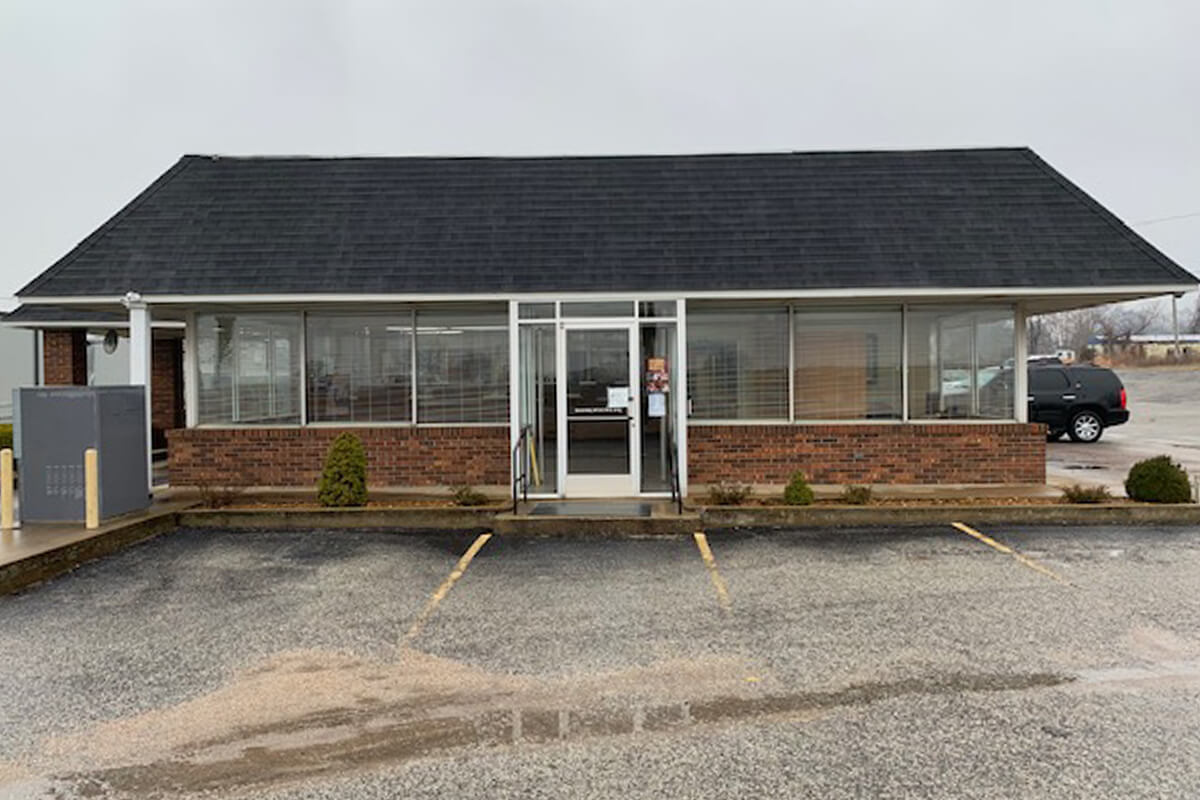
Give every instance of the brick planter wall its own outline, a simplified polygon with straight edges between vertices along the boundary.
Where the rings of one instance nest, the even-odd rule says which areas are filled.
[[[330,442],[345,429],[361,437],[367,452],[369,485],[376,486],[419,486],[442,487],[466,483],[480,487],[509,484],[509,429],[505,427],[369,428],[311,428],[177,429],[169,432],[169,479],[172,486],[194,486],[202,482],[210,485],[316,487]]]
[[[694,484],[707,484],[723,480],[751,483],[784,484],[795,470],[803,470],[810,482],[826,484],[866,483],[893,484],[996,483],[1043,483],[1045,479],[1045,426],[1038,424],[999,423],[991,424],[801,425],[691,425],[688,432],[689,481]]]
[[[72,385],[83,386],[87,385],[87,355],[86,334],[85,330],[45,330],[43,334],[43,376],[45,385]]]

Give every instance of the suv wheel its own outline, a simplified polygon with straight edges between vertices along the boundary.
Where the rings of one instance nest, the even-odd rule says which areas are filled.
[[[1104,428],[1103,422],[1096,412],[1084,410],[1078,413],[1072,418],[1068,432],[1072,441],[1084,443],[1094,443],[1100,439]]]

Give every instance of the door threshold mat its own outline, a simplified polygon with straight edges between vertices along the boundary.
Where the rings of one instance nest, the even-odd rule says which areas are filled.
[[[537,516],[611,517],[651,517],[653,507],[653,503],[630,501],[626,502],[598,501],[589,502],[572,501],[568,502],[537,502],[530,513]]]

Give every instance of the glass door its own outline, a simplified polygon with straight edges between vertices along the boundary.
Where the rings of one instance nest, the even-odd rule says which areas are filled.
[[[639,442],[636,433],[639,406],[636,351],[634,345],[635,324],[617,325],[609,323],[566,323],[563,328],[565,365],[565,403],[559,408],[564,412],[566,433],[565,492],[568,497],[634,496],[638,493]]]

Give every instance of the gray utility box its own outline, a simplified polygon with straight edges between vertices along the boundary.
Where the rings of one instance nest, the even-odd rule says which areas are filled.
[[[85,521],[84,480],[84,451],[90,447],[98,450],[100,515],[103,519],[150,506],[147,455],[145,390],[140,386],[111,386],[103,387],[43,387],[14,389],[14,445],[19,473],[21,519],[26,522],[52,522]]]

